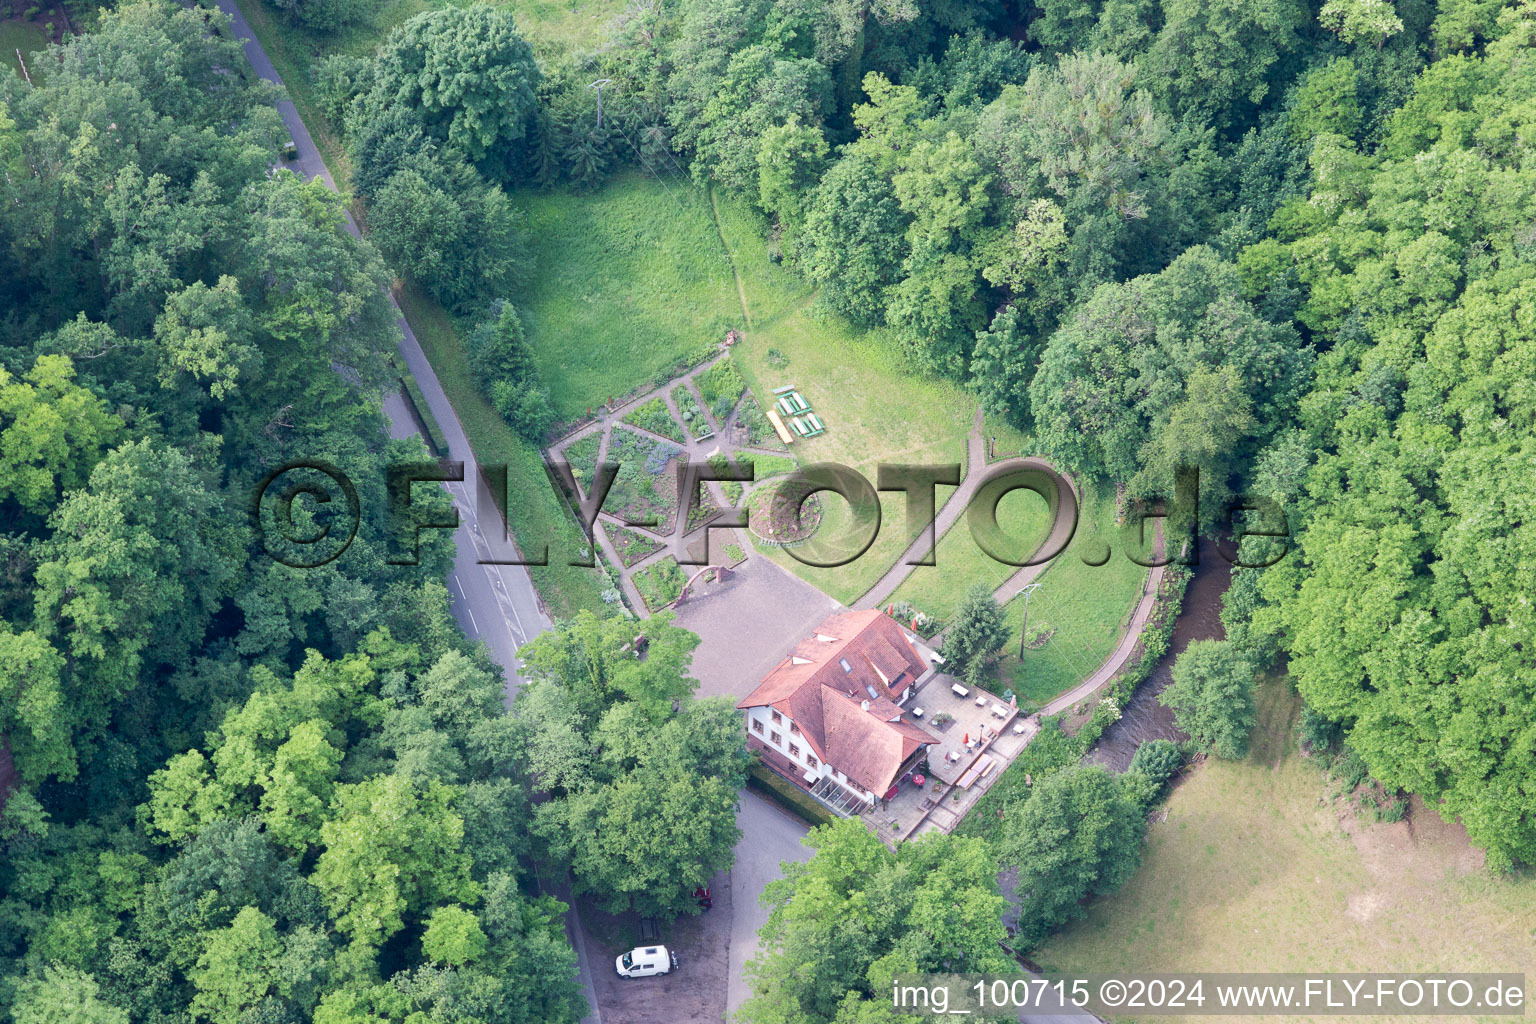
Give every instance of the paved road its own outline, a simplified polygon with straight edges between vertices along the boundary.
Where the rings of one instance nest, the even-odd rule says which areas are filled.
[[[735,849],[735,862],[731,870],[733,918],[731,924],[727,997],[727,1020],[751,994],[744,978],[744,965],[757,950],[757,931],[767,922],[768,912],[758,900],[769,882],[781,876],[780,864],[785,861],[809,861],[812,851],[799,843],[808,830],[807,825],[751,790],[741,789],[738,823],[743,835]]]
[[[401,358],[419,385],[432,414],[442,429],[450,458],[465,463],[465,483],[448,485],[460,514],[454,570],[446,580],[456,618],[471,637],[483,640],[506,675],[506,699],[510,703],[520,685],[517,650],[527,639],[551,627],[525,567],[481,565],[479,559],[494,554],[503,558],[512,554],[498,516],[492,511],[482,526],[476,507],[491,507],[474,499],[478,478],[474,457],[461,425],[411,329],[402,316]],[[318,178],[334,190],[336,184],[291,101],[283,99],[277,108],[298,149],[298,157],[286,165],[306,179]],[[230,0],[219,0],[219,8],[231,17],[236,36],[244,41],[245,56],[259,76],[281,86],[282,82],[239,8]],[[407,437],[417,434],[411,416],[399,396],[386,396],[385,407],[392,436]],[[361,234],[349,214],[346,227],[355,237]]]
[[[459,420],[408,323],[402,317],[400,354],[408,370],[415,378],[448,446],[449,458],[465,463],[465,483],[447,484],[460,513],[454,568],[447,581],[453,613],[468,635],[484,641],[506,677],[505,699],[510,703],[521,684],[517,651],[525,641],[552,626],[525,567],[478,564],[480,559],[491,554],[503,559],[511,554],[505,530],[491,505],[484,503],[475,460]],[[278,110],[298,149],[298,158],[287,165],[307,180],[318,178],[334,191],[335,182],[291,101],[280,101]],[[218,0],[218,7],[231,18],[237,38],[242,39],[246,57],[259,76],[281,86],[282,81],[234,0]],[[602,1024],[579,918],[568,913],[566,927],[577,956],[583,988],[590,1008],[587,1024]],[[399,394],[387,393],[383,406],[392,437],[416,436],[414,421]],[[355,237],[361,234],[349,213],[346,226]],[[492,509],[482,529],[477,508]]]

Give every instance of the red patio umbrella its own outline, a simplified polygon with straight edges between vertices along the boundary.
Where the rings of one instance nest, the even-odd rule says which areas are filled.
[[[969,737],[968,732],[964,734],[963,745],[969,745]]]

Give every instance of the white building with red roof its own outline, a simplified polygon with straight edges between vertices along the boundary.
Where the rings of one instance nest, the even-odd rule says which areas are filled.
[[[736,705],[744,711],[749,744],[770,767],[842,814],[858,813],[892,791],[905,774],[924,761],[928,747],[938,740],[899,706],[934,671],[911,636],[897,622],[878,610],[844,612],[828,617],[759,683],[756,689]]]

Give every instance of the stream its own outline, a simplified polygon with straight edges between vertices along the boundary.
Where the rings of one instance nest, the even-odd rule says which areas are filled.
[[[1175,623],[1169,650],[1135,692],[1123,711],[1121,719],[1110,726],[1084,759],[1084,763],[1101,764],[1117,772],[1126,771],[1138,745],[1153,739],[1185,740],[1187,736],[1175,726],[1171,710],[1158,703],[1157,697],[1171,680],[1171,669],[1176,658],[1192,640],[1224,639],[1224,630],[1220,618],[1222,596],[1230,583],[1230,565],[1218,552],[1213,538],[1202,538],[1199,547],[1199,562],[1185,593],[1180,611]]]

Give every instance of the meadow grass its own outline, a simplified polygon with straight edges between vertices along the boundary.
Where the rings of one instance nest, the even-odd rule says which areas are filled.
[[[1032,957],[1048,971],[1110,973],[1204,971],[1511,971],[1536,972],[1536,881],[1529,872],[1490,875],[1460,826],[1445,823],[1415,798],[1408,821],[1370,824],[1332,802],[1318,765],[1298,753],[1292,730],[1300,705],[1285,677],[1268,676],[1259,689],[1259,722],[1249,756],[1239,761],[1205,761],[1177,785],[1150,827],[1141,868],[1121,891],[1091,904],[1087,917],[1048,940]]]
[[[529,342],[558,416],[566,421],[647,384],[658,384],[709,355],[730,327],[744,327],[732,269],[716,230],[708,198],[701,190],[680,191],[639,172],[622,172],[596,193],[559,190],[516,193],[514,202],[526,215],[525,233],[533,256],[531,276],[510,291],[526,317]]]
[[[27,59],[29,72],[33,69],[32,52],[45,48],[50,40],[41,25],[17,19],[0,20],[0,57],[13,72],[20,76],[21,71],[17,56],[18,49]]]
[[[474,385],[463,344],[449,316],[409,284],[399,294],[399,302],[460,421],[478,459],[487,464],[508,464],[508,520],[511,531],[525,555],[535,553],[548,541],[550,549],[549,566],[529,566],[530,575],[553,615],[564,619],[585,608],[603,614],[606,607],[600,596],[609,583],[601,571],[565,564],[587,541],[548,481],[539,449],[510,428]]]
[[[1042,705],[1092,674],[1111,655],[1121,639],[1143,589],[1148,570],[1127,559],[1116,543],[1120,533],[1114,526],[1113,502],[1086,490],[1077,530],[1069,547],[1035,580],[1041,585],[1028,600],[1031,626],[1047,625],[1056,631],[1042,647],[1026,651],[1021,662],[1017,642],[1024,623],[1024,597],[1016,597],[1004,608],[1009,639],[998,665],[998,686],[1014,689],[1021,707]],[[1113,547],[1107,562],[1096,567],[1084,563],[1083,554],[1096,559],[1104,542]]]
[[[796,441],[793,454],[803,463],[836,462],[857,469],[874,485],[879,463],[965,463],[966,439],[975,410],[974,399],[953,383],[916,376],[881,335],[856,330],[837,317],[813,315],[807,306],[750,332],[732,356],[764,407],[774,387],[794,383],[828,428],[820,437]],[[881,529],[867,553],[842,567],[822,568],[804,565],[783,549],[765,547],[766,554],[840,602],[851,605],[894,564],[916,534],[907,529],[904,496],[898,492],[881,493]],[[827,492],[823,497],[825,537],[852,530],[853,511],[845,500]],[[782,354],[788,363],[767,358],[770,349]],[[941,486],[938,497],[941,503],[953,489]]]
[[[983,551],[973,539],[966,515],[962,515],[938,541],[933,566],[917,566],[892,595],[891,601],[909,601],[915,608],[943,621],[951,616],[967,592],[979,582],[994,590],[1019,571],[1020,567],[997,561]],[[997,505],[997,523],[1009,537],[1018,539],[1022,548],[1035,549],[1049,532],[1052,520],[1047,502],[1040,495],[1028,490],[1016,490],[1005,495]]]
[[[805,279],[775,260],[766,239],[772,228],[766,217],[744,200],[716,191],[712,193],[720,236],[731,255],[741,282],[753,328],[762,329],[803,306],[812,296],[813,288]]]

